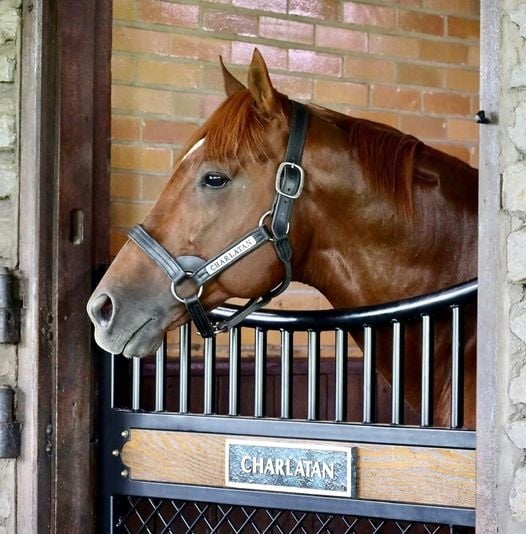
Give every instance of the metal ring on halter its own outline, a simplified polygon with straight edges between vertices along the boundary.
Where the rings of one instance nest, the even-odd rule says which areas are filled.
[[[264,220],[265,218],[273,215],[273,210],[268,210],[270,211],[265,212],[261,217],[258,224],[259,228],[264,226]],[[287,227],[286,234],[288,234],[290,229],[290,222],[287,222]],[[269,239],[270,242],[274,242],[274,236]]]
[[[184,298],[180,297],[177,293],[176,289],[177,285],[175,281],[172,281],[171,286],[171,290],[172,294],[177,301],[183,304],[185,304],[188,297]],[[198,286],[197,294],[197,298],[200,298],[203,292],[203,286],[201,285],[202,286]],[[187,278],[184,279],[187,280],[192,280],[191,276],[194,274],[190,272],[186,272]]]

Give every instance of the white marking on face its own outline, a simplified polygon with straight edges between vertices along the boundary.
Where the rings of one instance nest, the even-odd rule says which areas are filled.
[[[183,157],[181,161],[183,161],[188,157],[201,146],[203,145],[205,138],[203,137],[194,144],[187,152]]]

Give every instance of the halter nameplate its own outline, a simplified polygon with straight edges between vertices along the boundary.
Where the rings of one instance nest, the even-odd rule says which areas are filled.
[[[253,236],[249,236],[236,246],[232,247],[211,263],[206,266],[207,273],[212,276],[217,272],[225,268],[238,259],[240,255],[247,253],[259,245]]]
[[[291,129],[284,162],[278,168],[275,185],[276,193],[272,209],[263,215],[257,228],[242,237],[228,248],[207,261],[197,257],[174,257],[167,251],[139,225],[130,230],[129,237],[156,263],[168,274],[172,281],[172,291],[175,297],[184,302],[198,330],[203,337],[210,337],[231,327],[284,291],[292,280],[291,255],[292,251],[288,237],[289,222],[294,202],[302,193],[304,180],[304,172],[300,164],[305,141],[308,123],[308,110],[301,104],[291,101],[292,109]],[[228,319],[217,325],[211,323],[199,299],[204,284],[218,275],[231,265],[269,240],[273,242],[276,253],[284,266],[285,274],[280,284],[260,297],[252,299]],[[196,286],[196,294],[183,298],[177,296],[176,286],[184,279],[192,280]],[[189,271],[181,264],[183,259],[200,265],[194,270]],[[264,225],[264,219],[268,216],[272,218],[270,232]],[[205,139],[201,139],[189,152],[195,149],[203,143]]]

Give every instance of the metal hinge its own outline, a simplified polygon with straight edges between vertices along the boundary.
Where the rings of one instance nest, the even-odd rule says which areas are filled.
[[[0,458],[17,458],[20,452],[21,426],[19,422],[14,420],[14,390],[8,386],[0,386]]]
[[[20,339],[20,314],[21,304],[17,294],[18,281],[12,272],[3,267],[0,267],[0,344],[17,344]]]

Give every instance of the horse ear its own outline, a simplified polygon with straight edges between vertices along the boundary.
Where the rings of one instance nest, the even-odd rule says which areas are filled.
[[[232,75],[225,66],[223,61],[222,56],[219,56],[223,76],[224,84],[224,88],[227,95],[229,97],[238,92],[245,89],[245,86]]]
[[[276,101],[276,92],[272,85],[266,64],[259,50],[255,48],[249,70],[248,79],[248,88],[252,95],[256,101],[259,110],[265,114],[270,115],[274,109]]]

